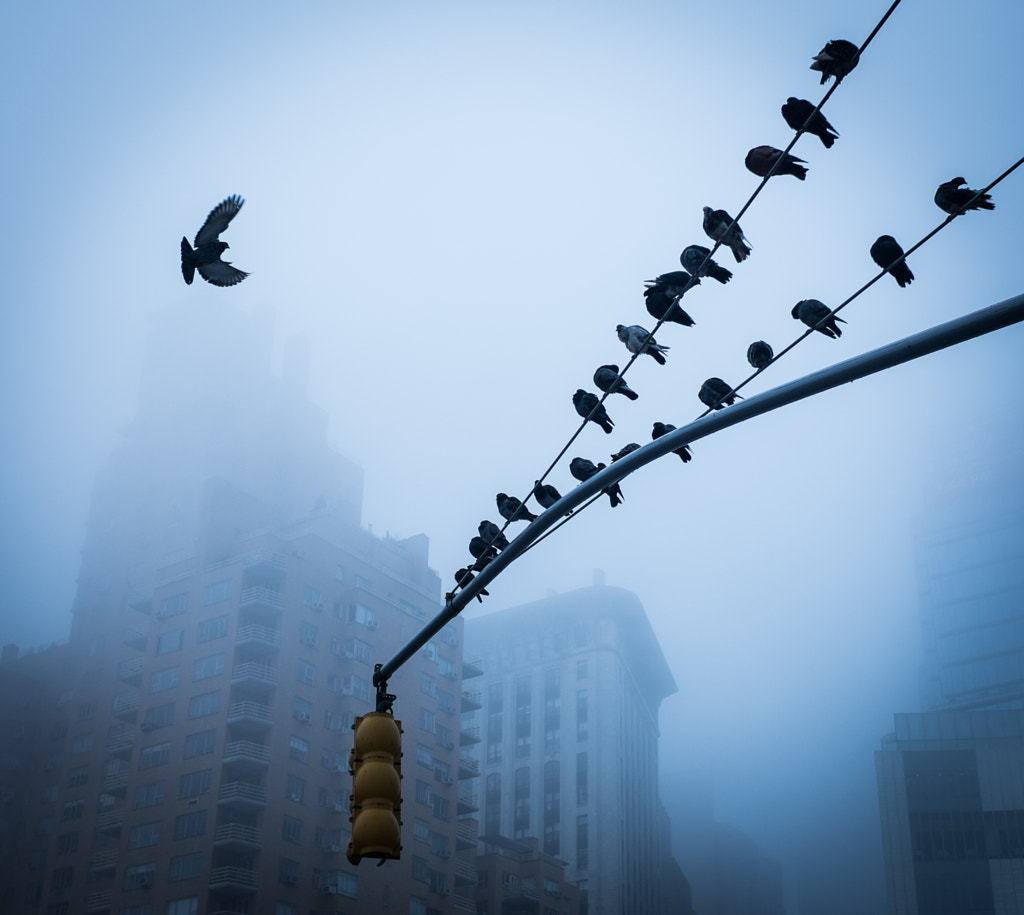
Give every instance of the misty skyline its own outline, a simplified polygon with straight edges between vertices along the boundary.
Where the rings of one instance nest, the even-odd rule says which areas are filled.
[[[303,334],[311,348],[310,399],[328,413],[332,443],[365,470],[364,524],[400,538],[425,532],[445,591],[481,518],[496,520],[495,492],[523,495],[577,425],[570,395],[603,363],[626,361],[614,325],[647,322],[642,282],[676,266],[683,246],[708,243],[699,225],[703,205],[736,211],[758,181],[742,165],[749,147],[789,142],[779,108],[788,95],[821,98],[810,58],[832,37],[862,41],[886,5],[835,10],[800,1],[783,11],[750,2],[690,11],[659,2],[476,7],[452,2],[434,8],[308,5],[283,15],[268,5],[204,7],[204,27],[177,12],[113,5],[106,15],[67,6],[56,21],[32,6],[14,10],[3,63],[10,99],[8,242],[0,254],[9,293],[3,359],[5,608],[2,639],[28,646],[66,638],[92,481],[133,418],[147,332],[155,313],[188,307],[274,311],[276,363],[289,336]],[[595,569],[641,598],[681,691],[662,705],[662,758],[714,774],[717,817],[746,831],[788,871],[837,813],[874,801],[872,752],[895,712],[917,708],[918,625],[912,525],[927,496],[923,474],[960,450],[996,451],[999,423],[1021,422],[1020,327],[864,380],[697,443],[687,466],[671,455],[622,482],[626,503],[612,510],[602,501],[502,574],[470,617],[590,584]],[[590,427],[572,451],[598,462],[629,441],[647,442],[653,419],[683,425],[702,411],[696,393],[705,377],[743,378],[747,344],[765,338],[778,350],[800,331],[789,310],[803,297],[837,303],[875,273],[867,248],[884,231],[908,247],[943,218],[931,199],[937,184],[959,174],[980,188],[1024,149],[1016,44],[1024,11],[1003,1],[985,6],[901,4],[826,109],[841,136],[830,151],[805,137],[792,152],[808,160],[808,179],[774,178],[742,222],[754,252],[735,272],[727,288],[706,281],[685,300],[698,326],[661,328],[669,364],[638,363],[627,378],[640,400],[613,404],[614,435]],[[887,276],[847,310],[843,340],[809,339],[763,378],[763,389],[1020,292],[1018,263],[1024,193],[1018,173],[995,189],[995,212],[965,214],[910,259],[916,281],[904,290]],[[236,192],[247,199],[229,239],[250,277],[234,290],[182,285],[177,246],[218,200]],[[877,810],[867,809],[861,835],[877,834]],[[574,483],[563,467],[550,480],[564,492]]]

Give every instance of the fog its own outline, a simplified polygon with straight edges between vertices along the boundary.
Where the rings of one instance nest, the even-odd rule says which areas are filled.
[[[523,496],[577,427],[570,395],[604,362],[626,363],[615,324],[652,323],[642,306],[642,281],[676,267],[683,246],[702,243],[701,206],[738,210],[758,181],[742,167],[747,148],[790,140],[778,109],[788,96],[821,97],[809,59],[832,37],[863,41],[886,5],[737,2],[702,8],[644,0],[632,3],[369,4],[224,4],[158,9],[123,3],[9,10],[0,65],[7,90],[5,147],[5,332],[2,339],[4,641],[30,646],[66,639],[91,483],[133,416],[151,316],[173,308],[273,310],[277,345],[298,333],[311,344],[310,398],[330,414],[332,445],[365,468],[364,524],[399,537],[425,532],[446,587],[499,490]],[[624,481],[625,503],[613,511],[602,500],[502,574],[475,615],[590,584],[595,570],[641,597],[680,689],[662,705],[662,790],[682,848],[688,811],[703,804],[783,865],[789,913],[878,911],[884,903],[872,753],[896,712],[917,708],[918,629],[912,535],[932,467],[999,448],[999,427],[1022,422],[1019,326],[834,391],[699,441],[687,466],[671,455]],[[754,252],[742,266],[719,254],[736,275],[726,288],[707,281],[685,301],[698,326],[658,331],[671,350],[665,368],[643,358],[628,374],[641,399],[609,401],[614,434],[589,426],[571,451],[600,461],[629,441],[647,442],[653,419],[683,425],[703,411],[695,395],[705,377],[745,378],[747,343],[764,338],[780,350],[801,332],[789,309],[802,297],[837,304],[875,273],[867,248],[883,232],[909,247],[941,221],[934,187],[958,174],[981,188],[1024,150],[1018,43],[1024,9],[1006,0],[901,5],[825,110],[841,136],[830,151],[808,136],[793,150],[810,164],[807,181],[774,178],[742,222]],[[909,259],[917,279],[905,290],[885,278],[846,310],[842,340],[808,339],[748,389],[750,394],[1021,292],[1022,176],[1016,173],[994,190],[995,212],[965,214]],[[226,234],[229,261],[253,274],[235,289],[182,285],[176,247],[221,199],[237,192],[248,201]],[[549,479],[564,492],[574,483],[563,465]]]

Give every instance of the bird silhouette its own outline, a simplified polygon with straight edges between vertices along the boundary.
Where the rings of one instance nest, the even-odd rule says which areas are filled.
[[[870,249],[870,255],[878,266],[889,271],[901,288],[913,281],[914,276],[905,260],[899,261],[904,255],[903,249],[891,235],[881,235],[872,245]]]
[[[184,280],[188,284],[192,283],[197,270],[204,280],[216,286],[229,287],[241,282],[249,274],[238,269],[221,259],[223,252],[229,248],[228,244],[219,240],[219,235],[226,230],[231,221],[245,202],[237,194],[225,199],[212,210],[196,235],[193,248],[184,236],[181,241],[181,267]]]
[[[458,587],[465,588],[472,582],[475,577],[471,565],[458,570],[453,574]],[[489,596],[489,592],[485,589],[481,589],[476,596],[477,600],[482,603],[483,601],[483,596]],[[446,595],[449,600],[454,596],[455,590],[455,589]]]
[[[622,394],[631,400],[637,400],[639,395],[628,386],[624,379],[620,377],[618,364],[607,364],[599,367],[594,373],[593,380],[596,386],[602,391],[609,394],[616,393]]]
[[[966,184],[966,179],[962,177],[957,177],[939,185],[934,196],[935,203],[944,211],[952,215],[971,210],[981,209],[992,210],[996,207],[991,202],[991,195],[960,186]]]
[[[798,302],[791,311],[792,317],[801,321],[809,327],[833,339],[841,337],[842,331],[836,322],[846,323],[843,319],[831,314],[831,310],[819,300],[809,299]]]
[[[496,496],[496,503],[499,514],[507,521],[525,520],[529,522],[535,520],[538,516],[530,511],[518,498],[499,492]]]
[[[640,443],[632,442],[624,446],[618,451],[610,456],[613,463],[630,454],[642,447],[638,444]]]
[[[733,276],[732,272],[721,266],[715,261],[709,258],[710,249],[700,245],[689,245],[682,252],[680,256],[680,263],[693,275],[708,276],[723,284],[728,282]]]
[[[646,353],[662,365],[666,365],[666,359],[663,353],[671,347],[664,345],[659,345],[649,331],[639,325],[624,326],[620,324],[616,328],[617,336],[624,344],[629,352],[633,354]]]
[[[777,149],[769,145],[762,145],[749,150],[745,159],[746,168],[756,175],[763,178],[767,176],[777,161],[781,160],[772,175],[790,175],[805,181],[807,170],[804,160]]]
[[[742,399],[739,395],[732,392],[732,387],[718,377],[712,377],[705,380],[698,393],[698,397],[704,405],[714,410],[720,410],[735,403],[735,399]]]
[[[677,429],[674,425],[655,421],[652,428],[652,440],[655,440]],[[673,452],[679,456],[684,463],[689,462],[692,458],[692,454],[688,445],[684,444]]]
[[[499,550],[503,550],[509,546],[509,541],[498,526],[489,520],[482,520],[478,526],[478,532],[480,537],[489,545],[494,547]]]
[[[772,348],[768,343],[758,340],[748,346],[747,355],[747,359],[750,365],[758,370],[765,368],[772,360],[774,356]]]
[[[825,148],[831,148],[839,134],[820,111],[815,111],[815,107],[810,101],[789,97],[787,101],[782,107],[782,114],[787,124],[794,130],[799,131],[803,128],[806,132],[819,137]]]
[[[582,483],[606,467],[604,463],[595,464],[587,458],[575,457],[570,462],[569,468],[572,476]],[[610,503],[613,508],[620,504],[623,500],[621,489],[618,483],[614,483],[601,491],[609,497]]]
[[[716,209],[706,206],[703,209],[703,228],[706,234],[714,240],[722,243],[730,248],[737,262],[742,262],[751,252],[751,248],[740,227],[725,210]]]
[[[533,489],[533,494],[539,504],[546,509],[555,504],[562,497],[555,487],[549,484],[543,484],[539,481],[535,481],[535,485]]]
[[[820,84],[824,84],[828,78],[833,77],[839,82],[854,69],[859,61],[859,50],[856,45],[846,39],[836,39],[828,42],[820,52],[814,56],[810,69],[821,72]]]
[[[577,413],[586,421],[591,421],[598,425],[607,433],[611,434],[614,424],[597,395],[582,389],[577,389],[573,396],[572,401]]]

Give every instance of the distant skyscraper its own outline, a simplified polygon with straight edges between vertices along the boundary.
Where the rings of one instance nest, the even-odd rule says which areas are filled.
[[[1005,915],[1024,911],[1024,472],[1024,430],[1008,427],[1002,449],[980,458],[971,455],[969,445],[959,449],[944,468],[930,476],[927,508],[917,524],[916,548],[925,655],[922,685],[925,713],[895,715],[895,732],[884,739],[876,758],[888,898],[890,915],[919,915],[960,912]]]
[[[566,877],[580,888],[580,915],[656,915],[661,912],[689,912],[688,886],[669,852],[668,825],[658,794],[658,708],[677,688],[641,605],[633,593],[615,588],[595,586],[477,618],[466,623],[467,651],[483,658],[480,765],[483,792],[482,843],[498,845],[504,836],[520,842],[535,836],[542,852],[567,862]],[[662,892],[674,903],[663,908]]]

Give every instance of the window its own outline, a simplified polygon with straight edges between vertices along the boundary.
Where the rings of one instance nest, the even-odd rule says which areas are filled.
[[[155,654],[159,656],[181,650],[183,643],[183,634],[184,630],[177,630],[165,633],[158,636],[156,644]]]
[[[321,595],[318,589],[308,584],[304,584],[302,594],[303,605],[317,610],[321,610],[323,606]]]
[[[434,712],[421,708],[419,711],[419,727],[433,734],[436,730],[436,716]]]
[[[175,882],[200,876],[202,868],[202,851],[175,857],[170,860],[169,882]]]
[[[576,676],[577,680],[583,680],[588,678],[588,664],[586,659],[577,660],[576,671]]]
[[[40,802],[42,805],[55,802],[58,795],[58,785],[54,784],[45,787],[41,793]]]
[[[84,811],[84,799],[69,802],[64,805],[62,812],[62,821],[68,821],[81,818]]]
[[[421,692],[431,696],[434,696],[436,692],[436,681],[434,677],[428,674],[424,673],[421,676]]]
[[[206,586],[204,590],[203,606],[207,606],[227,600],[231,595],[231,591],[232,579],[225,579]]]
[[[98,709],[98,700],[91,700],[80,705],[78,709],[78,720],[88,720],[94,718]]]
[[[208,769],[182,775],[179,780],[179,798],[193,797],[210,792],[211,778],[212,770]]]
[[[180,677],[180,668],[176,666],[155,673],[152,677],[150,691],[155,693],[156,692],[173,688],[178,685]]]
[[[277,901],[275,905],[274,915],[296,915],[296,908],[293,904]]]
[[[178,840],[200,836],[205,833],[207,818],[207,810],[201,810],[181,815],[176,817],[174,825],[174,839]]]
[[[417,763],[428,768],[433,768],[433,754],[431,748],[420,743],[417,748]]]
[[[521,767],[514,772],[514,818],[513,822],[514,838],[521,839],[530,834],[530,771],[528,767]]]
[[[152,886],[155,873],[155,863],[147,863],[137,866],[127,867],[125,871],[124,886],[124,890],[131,890],[145,887]]]
[[[192,758],[198,756],[214,753],[216,741],[216,729],[190,735],[186,737],[184,745],[184,758]]]
[[[77,832],[66,833],[59,836],[57,842],[56,853],[59,855],[70,854],[76,851],[78,846],[79,833]]]
[[[141,725],[142,730],[147,730],[172,725],[174,720],[174,715],[175,703],[172,702],[152,707],[147,710]]]
[[[586,690],[579,690],[577,694],[577,708],[576,712],[577,728],[577,741],[582,742],[588,740],[588,710]]]
[[[526,676],[516,677],[515,686],[515,725],[516,757],[529,757],[531,752],[532,718],[532,691],[530,678]]]
[[[297,885],[299,877],[299,862],[294,860],[283,857],[279,859],[279,881],[283,884],[290,886]]]
[[[220,698],[220,692],[211,692],[191,697],[189,704],[189,718],[195,718],[202,717],[214,714],[219,710]]]
[[[457,675],[454,664],[451,660],[440,657],[437,659],[438,667],[438,671],[440,675],[448,679],[456,679]]]
[[[135,808],[138,809],[157,805],[163,802],[165,794],[165,781],[160,781],[141,786],[136,789],[135,796]]]
[[[167,906],[166,915],[198,915],[199,898],[195,896],[168,901]]]
[[[309,701],[300,697],[294,697],[293,702],[293,710],[292,714],[295,719],[302,722],[307,723],[311,722],[312,714],[312,703]]]
[[[160,822],[156,821],[150,823],[142,824],[131,829],[129,842],[130,848],[134,849],[151,846],[158,844],[160,836]]]
[[[576,840],[577,850],[577,866],[578,870],[587,870],[589,866],[589,847],[588,818],[586,814],[577,816],[577,836]]]
[[[225,653],[220,653],[199,659],[194,662],[193,680],[199,680],[208,678],[219,675],[224,671],[225,661]]]
[[[288,774],[286,781],[286,789],[285,794],[287,798],[298,803],[302,803],[304,798],[305,780],[294,775]]]
[[[371,629],[375,629],[377,625],[373,609],[369,608],[362,604],[356,603],[349,608],[348,617],[349,622],[359,623]]]
[[[87,785],[88,775],[88,766],[79,766],[68,770],[68,787],[77,787]]]
[[[318,643],[318,627],[315,626],[305,621],[300,621],[300,642],[304,645],[315,648]]]
[[[335,574],[335,580],[342,583],[345,579],[345,572],[344,567],[340,565],[336,565]]]
[[[50,887],[52,891],[59,892],[67,889],[72,884],[74,871],[72,866],[55,869],[51,874]]]
[[[170,744],[169,742],[149,746],[141,749],[139,757],[139,769],[142,770],[166,764],[169,760]]]
[[[226,636],[228,632],[229,620],[228,615],[223,615],[212,619],[200,622],[198,632],[198,642],[203,643],[217,639]]]
[[[122,907],[119,911],[119,915],[151,915],[151,909],[150,904],[147,903],[128,907]]]
[[[289,752],[289,758],[303,762],[308,762],[309,750],[309,742],[293,735],[290,737]]]
[[[576,782],[577,804],[588,804],[588,765],[587,752],[577,753],[576,778]]]
[[[352,874],[340,871],[329,871],[328,887],[338,894],[353,899],[357,898],[357,893],[358,881],[356,876]]]
[[[71,751],[72,755],[76,755],[90,751],[93,747],[93,733],[80,735],[73,740]]]
[[[162,599],[157,614],[157,618],[166,618],[183,614],[187,611],[188,603],[188,593],[184,592]]]
[[[303,821],[293,817],[285,816],[283,820],[282,837],[285,841],[296,844],[301,844],[301,834]]]
[[[296,681],[312,686],[315,685],[315,666],[302,659],[297,659],[295,677]]]
[[[429,805],[432,797],[430,785],[417,779],[415,789],[415,798],[417,802]]]

